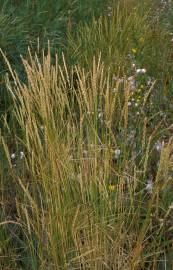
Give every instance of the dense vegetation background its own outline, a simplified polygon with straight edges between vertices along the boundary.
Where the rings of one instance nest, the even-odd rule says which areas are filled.
[[[1,55],[0,78],[0,246],[0,269],[4,270],[17,269],[69,269],[130,269],[172,269],[173,263],[172,239],[173,179],[173,142],[172,138],[173,124],[173,32],[173,7],[171,1],[111,0],[74,0],[10,1],[0,1],[0,41]]]
[[[46,48],[49,40],[51,45],[51,49],[52,53],[58,52],[59,54],[66,49],[68,41],[67,37],[69,33],[75,33],[80,22],[87,22],[91,20],[92,16],[100,16],[100,14],[104,13],[109,1],[101,1],[97,0],[87,1],[70,1],[66,0],[60,1],[53,0],[47,1],[6,1],[2,0],[0,3],[1,10],[0,11],[0,48],[6,53],[11,64],[20,74],[20,76],[24,76],[21,62],[20,55],[27,56],[28,47],[29,47],[38,52],[38,48],[40,49]],[[8,108],[8,104],[6,99],[6,95],[1,95],[1,112]],[[7,71],[2,60],[0,73],[1,75],[1,87],[3,84],[3,74]]]

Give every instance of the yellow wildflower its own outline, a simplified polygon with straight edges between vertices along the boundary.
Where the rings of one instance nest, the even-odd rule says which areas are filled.
[[[139,42],[143,44],[145,40],[144,37],[140,37],[139,40]]]
[[[137,53],[137,48],[132,48],[131,50],[134,54]]]
[[[113,192],[115,189],[115,185],[111,184],[109,184],[108,188],[110,192]]]

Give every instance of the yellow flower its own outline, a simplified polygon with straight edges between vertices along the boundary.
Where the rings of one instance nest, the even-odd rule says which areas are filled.
[[[115,185],[111,184],[109,184],[108,188],[110,192],[113,192],[115,189]]]
[[[132,48],[131,50],[134,54],[137,53],[137,48]]]
[[[144,37],[140,37],[139,40],[139,42],[143,44],[145,40]]]

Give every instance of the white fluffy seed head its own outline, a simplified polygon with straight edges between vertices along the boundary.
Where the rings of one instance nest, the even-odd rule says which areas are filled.
[[[121,150],[120,149],[116,149],[114,152],[114,158],[117,159],[118,159],[121,153]]]
[[[160,142],[162,141],[157,141],[154,146],[154,147],[157,152],[161,152],[161,151],[164,146],[164,141]]]
[[[146,73],[146,69],[144,68],[140,69],[137,69],[136,72],[138,74],[145,74]]]
[[[14,159],[16,158],[16,154],[14,153],[11,154],[11,159],[15,160]]]
[[[24,152],[22,151],[20,151],[20,159],[23,159],[24,157]]]
[[[149,179],[145,188],[148,193],[151,194],[153,190],[153,182],[150,180]]]

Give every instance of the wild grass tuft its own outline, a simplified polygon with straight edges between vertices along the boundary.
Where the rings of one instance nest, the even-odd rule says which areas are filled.
[[[35,54],[30,53],[30,61],[22,60],[27,79],[27,83],[22,83],[11,68],[10,72],[14,83],[8,81],[7,86],[13,99],[13,118],[18,130],[14,137],[14,145],[9,145],[8,140],[5,136],[1,137],[3,147],[5,165],[1,164],[2,171],[7,177],[2,177],[3,197],[8,198],[7,185],[11,185],[11,192],[14,199],[9,201],[9,205],[4,203],[3,212],[6,218],[1,224],[4,230],[16,230],[15,234],[10,233],[14,252],[19,265],[25,269],[139,269],[151,268],[163,257],[170,240],[165,234],[169,234],[169,222],[172,204],[165,202],[165,192],[171,192],[172,178],[172,138],[167,137],[167,142],[161,144],[161,149],[155,149],[156,138],[160,124],[153,129],[146,126],[147,118],[142,114],[135,123],[135,130],[131,129],[133,115],[129,108],[130,91],[128,83],[124,82],[124,89],[110,77],[110,71],[106,71],[101,59],[94,59],[90,70],[85,70],[77,66],[69,72],[64,59],[64,65],[59,65],[57,56],[54,66],[51,63],[50,51],[43,55],[41,63]],[[13,130],[8,126],[11,137]],[[2,252],[7,252],[4,245]],[[151,162],[156,162],[155,168]],[[6,57],[5,62],[10,66]],[[8,182],[4,181],[8,176]]]
[[[9,111],[4,112],[1,118],[3,123],[0,134],[0,205],[0,247],[1,269],[66,269],[70,270],[75,269],[127,269],[131,270],[146,269],[170,269],[172,256],[172,202],[173,158],[172,117],[170,100],[172,96],[172,80],[170,59],[172,51],[169,41],[168,29],[158,22],[158,29],[152,25],[151,10],[148,9],[149,1],[145,2],[144,14],[140,6],[133,1],[126,1],[108,9],[111,16],[105,15],[87,25],[80,25],[75,36],[69,35],[67,42],[67,50],[62,54],[53,54],[50,42],[44,51],[41,47],[28,49],[28,54],[20,57],[22,74],[16,70],[5,52],[1,49],[1,58],[7,72],[3,79],[11,106]],[[40,2],[39,10],[48,9],[50,5]],[[25,4],[30,8],[35,4],[29,1]],[[164,35],[158,39],[159,33]]]

